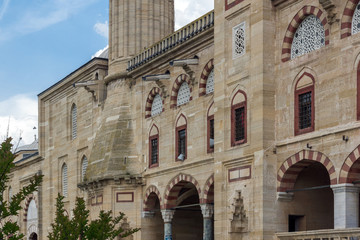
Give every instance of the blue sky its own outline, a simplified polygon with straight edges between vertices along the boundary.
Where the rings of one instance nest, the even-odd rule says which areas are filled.
[[[46,89],[91,59],[97,51],[106,47],[108,40],[108,0],[0,0],[0,82],[1,86],[0,103],[0,140],[6,135],[8,122],[10,122],[9,134],[16,139],[21,135],[23,139],[20,144],[27,144],[31,143],[37,131],[32,128],[37,125],[37,94]],[[177,29],[205,13],[213,9],[213,0],[199,0],[194,3],[190,0],[175,0],[175,24]]]

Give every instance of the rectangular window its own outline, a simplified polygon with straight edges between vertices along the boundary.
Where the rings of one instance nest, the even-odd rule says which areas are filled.
[[[178,161],[182,161],[186,159],[186,128],[185,126],[177,129],[177,149],[176,160]]]
[[[314,112],[315,108],[314,103],[314,90],[313,86],[309,86],[298,90],[295,93],[295,125],[294,127],[295,131],[295,135],[303,134],[309,132],[314,131],[314,117],[315,119]]]
[[[247,132],[246,125],[247,127],[246,120],[246,102],[243,102],[232,106],[232,115],[231,124],[232,128],[231,133],[232,146],[238,145],[241,144],[246,143],[247,139]]]
[[[311,96],[311,92],[305,92],[307,93],[300,94],[298,100],[299,98],[298,108],[299,106],[298,112],[299,110],[299,127],[300,129],[304,129],[310,127],[311,127],[311,119],[312,115],[311,104],[312,101]]]
[[[158,166],[159,162],[159,148],[158,139],[158,135],[150,137],[149,142],[150,147],[149,160],[149,168]]]
[[[214,117],[213,115],[208,117],[208,145],[207,152],[209,153],[214,151]]]

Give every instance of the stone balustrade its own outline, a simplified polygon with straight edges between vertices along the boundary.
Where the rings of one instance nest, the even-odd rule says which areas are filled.
[[[360,228],[353,228],[349,229],[345,229],[317,230],[311,231],[295,232],[281,233],[277,233],[278,240],[360,240]]]
[[[165,52],[181,44],[189,39],[214,26],[214,11],[211,11],[192,22],[183,27],[172,34],[166,37],[143,51],[139,54],[134,57],[128,62],[128,66],[127,70],[131,71],[147,62],[148,62],[154,59]]]

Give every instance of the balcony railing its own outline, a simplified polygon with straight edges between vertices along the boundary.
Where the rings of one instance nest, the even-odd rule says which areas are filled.
[[[214,11],[211,11],[206,14],[170,35],[161,40],[150,47],[146,49],[139,54],[128,61],[128,66],[127,70],[131,71],[149,61],[150,61],[169,50],[181,44],[189,39],[210,28],[214,26]]]
[[[281,233],[277,233],[277,236],[279,240],[360,240],[360,228],[354,228],[352,229],[343,229],[321,230],[311,231],[301,232]]]

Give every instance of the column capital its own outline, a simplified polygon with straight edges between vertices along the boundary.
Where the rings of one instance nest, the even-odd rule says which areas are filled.
[[[360,186],[357,186],[353,184],[349,183],[347,183],[343,184],[331,185],[331,187],[334,193],[348,192],[359,193],[360,191]]]
[[[214,213],[214,206],[211,204],[201,204],[201,209],[203,216],[203,218],[212,218],[212,217]]]
[[[164,219],[164,223],[171,223],[175,212],[175,210],[165,209],[166,210],[161,210],[163,221]]]
[[[292,192],[279,192],[278,191],[277,196],[278,201],[289,202],[291,202],[292,201],[294,197],[294,193]]]

